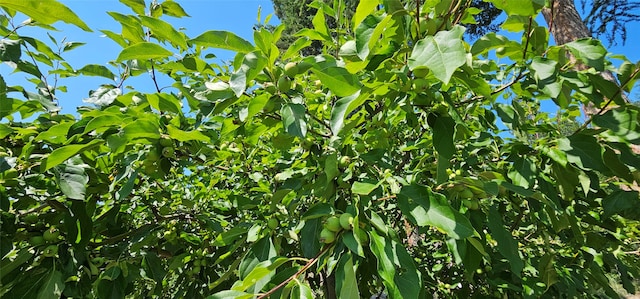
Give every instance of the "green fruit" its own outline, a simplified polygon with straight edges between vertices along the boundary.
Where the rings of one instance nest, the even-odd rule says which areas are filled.
[[[418,78],[413,80],[414,86],[414,90],[417,91],[422,91],[426,90],[429,86],[429,82],[426,79],[422,78]]]
[[[469,199],[473,198],[474,195],[472,191],[468,188],[465,189],[459,193],[459,197],[463,199]]]
[[[416,78],[422,78],[426,77],[429,71],[427,68],[421,67],[422,68],[417,68],[413,70],[413,73]]]
[[[290,62],[286,64],[284,68],[284,71],[287,76],[292,78],[296,76],[297,75],[299,70],[298,71],[297,63],[293,62]]]
[[[58,252],[58,246],[56,245],[48,245],[43,251],[42,255],[46,257],[54,257]]]
[[[43,245],[45,242],[44,238],[41,236],[34,236],[29,239],[29,243],[33,246],[36,246]]]
[[[355,150],[359,153],[364,153],[366,150],[366,145],[364,143],[360,142],[355,145]]]
[[[335,231],[334,233],[333,231],[326,229],[328,228],[325,228],[321,231],[320,236],[320,242],[327,244],[333,243],[335,241],[336,237]]]
[[[342,228],[341,223],[340,225],[340,220],[338,217],[334,216],[331,216],[325,220],[325,228],[331,231],[336,232],[340,231]]]
[[[348,167],[351,162],[351,158],[348,156],[342,156],[339,161],[339,167],[344,168]]]
[[[174,147],[164,147],[162,150],[162,155],[165,157],[170,158],[174,156],[175,152],[176,151],[172,148]]]
[[[468,208],[472,210],[478,210],[479,208],[479,201],[476,199],[472,199],[470,200],[463,200],[463,204]]]
[[[201,270],[201,267],[199,266],[195,266],[194,268],[193,266],[192,273],[195,274],[199,274]]]
[[[267,224],[270,229],[274,229],[278,228],[279,224],[279,221],[275,218],[270,218],[267,223]]]
[[[34,224],[38,222],[38,216],[34,214],[26,214],[28,215],[24,215],[23,221],[28,224]]]
[[[60,234],[54,227],[51,227],[51,228],[47,230],[43,233],[43,237],[45,241],[50,242],[52,242],[57,240]]]
[[[159,144],[163,147],[169,147],[173,146],[173,140],[169,138],[162,138],[159,140]]]
[[[346,230],[350,230],[352,229],[353,221],[353,215],[352,215],[349,213],[344,213],[340,216],[339,221],[341,226]]]
[[[290,91],[292,84],[291,80],[290,78],[286,76],[283,76],[279,78],[277,84],[278,90],[283,93]]]
[[[275,94],[277,90],[275,85],[274,84],[270,82],[265,82],[267,83],[264,83],[263,87],[265,91],[271,94]]]
[[[159,152],[157,150],[153,149],[147,153],[146,158],[148,160],[154,162],[159,160],[161,156]]]

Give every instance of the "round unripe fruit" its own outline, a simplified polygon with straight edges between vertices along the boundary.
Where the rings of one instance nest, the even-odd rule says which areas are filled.
[[[466,189],[465,189],[459,193],[460,198],[466,199],[470,199],[473,198],[474,195],[472,191],[468,188]]]
[[[346,230],[350,230],[352,229],[353,219],[353,215],[352,215],[349,213],[344,213],[340,216],[339,221],[341,226]]]
[[[413,73],[416,78],[422,78],[426,77],[429,71],[427,68],[421,67],[423,68],[417,68],[413,70]]]
[[[26,214],[23,219],[25,223],[30,224],[34,224],[38,222],[38,216],[34,214]]]
[[[463,203],[466,207],[472,210],[478,210],[479,208],[479,201],[476,199],[472,199],[470,200],[464,200]]]
[[[52,227],[44,232],[43,235],[44,240],[48,242],[52,242],[57,240],[60,234],[56,229]]]
[[[348,167],[351,162],[351,158],[348,156],[342,156],[339,161],[339,167],[344,168]]]
[[[159,143],[162,147],[166,147],[173,146],[173,142],[172,139],[168,138],[161,138],[159,142]]]
[[[284,68],[284,71],[287,76],[292,78],[296,76],[297,75],[299,70],[298,69],[297,63],[293,62],[290,62],[286,64]]]
[[[195,274],[199,274],[201,270],[201,266],[197,266],[193,267],[193,269],[192,273]]]
[[[268,227],[271,229],[276,229],[279,225],[278,220],[275,218],[270,218],[267,223]]]
[[[162,150],[162,155],[165,157],[170,158],[174,156],[175,152],[175,150],[171,147],[164,147]]]
[[[336,237],[336,236],[335,232],[331,231],[326,228],[325,228],[321,231],[320,236],[320,242],[327,244],[333,243],[335,241]]]
[[[56,245],[48,245],[43,251],[43,256],[48,257],[54,257],[58,252],[58,246]]]
[[[45,242],[44,238],[41,236],[34,236],[29,239],[29,243],[33,246],[36,246],[43,245]]]
[[[157,150],[153,149],[152,150],[148,152],[146,157],[147,159],[148,160],[154,162],[159,160],[161,156],[159,152]]]
[[[335,216],[331,216],[325,220],[325,228],[331,231],[336,232],[340,231],[342,228],[339,218]]]
[[[288,92],[291,88],[292,85],[291,80],[290,78],[286,76],[283,76],[279,78],[277,84],[278,90],[283,93],[284,93]]]

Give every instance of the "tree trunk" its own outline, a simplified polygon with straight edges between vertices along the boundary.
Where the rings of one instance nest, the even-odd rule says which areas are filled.
[[[592,37],[591,33],[580,17],[573,0],[551,0],[551,7],[545,7],[542,11],[543,15],[551,33],[557,45],[562,45],[581,38]],[[582,107],[586,117],[590,118],[599,112],[599,108],[590,103]],[[606,71],[600,73],[602,77],[609,81],[618,83],[612,72]],[[638,183],[634,181],[632,186],[622,186],[623,191],[633,189],[640,192],[640,187],[636,184]],[[640,154],[640,146],[631,143],[631,150],[636,154]],[[574,63],[576,70],[584,70],[588,68],[580,63]],[[626,102],[630,102],[627,96],[623,91],[621,95]],[[572,62],[576,62],[575,57],[571,53],[569,58]]]
[[[581,18],[576,8],[573,0],[551,0],[551,8],[547,7],[543,8],[542,12],[550,32],[554,39],[557,45],[562,45],[576,40],[581,38],[592,37],[591,33]],[[590,117],[599,111],[593,105],[589,105],[583,108],[586,116]],[[609,81],[617,83],[616,79],[610,71],[601,72],[601,76]],[[577,62],[574,67],[578,70],[584,70],[588,67]],[[625,101],[629,101],[624,91],[621,95]],[[575,62],[575,57],[569,53],[571,61]]]

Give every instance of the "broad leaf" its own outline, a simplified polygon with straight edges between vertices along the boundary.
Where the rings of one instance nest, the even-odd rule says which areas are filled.
[[[488,226],[490,230],[492,238],[498,242],[498,250],[507,260],[513,274],[519,277],[521,276],[522,269],[524,268],[524,263],[519,254],[518,249],[518,243],[511,234],[505,227],[502,221],[502,215],[500,214],[495,206],[492,205],[488,216]]]
[[[56,149],[48,155],[45,161],[42,165],[44,171],[48,170],[62,163],[73,156],[82,152],[83,151],[90,149],[98,145],[103,143],[104,141],[99,139],[95,139],[90,142],[85,144],[76,144],[64,146]]]
[[[446,84],[448,84],[451,77],[458,67],[462,66],[466,61],[466,52],[461,38],[464,32],[464,27],[457,26],[448,31],[440,31],[434,36],[428,36],[417,42],[411,54],[408,64],[411,70],[421,67],[425,67],[429,68],[436,78]]]
[[[306,108],[301,104],[297,104],[291,103],[283,106],[281,111],[283,124],[285,131],[290,134],[301,138],[305,137],[307,132],[306,113]]]
[[[85,31],[92,31],[74,12],[60,2],[54,1],[30,0],[0,0],[0,6],[21,12],[36,21],[48,25],[60,21],[77,26]]]
[[[224,31],[208,31],[191,40],[190,39],[190,43],[200,46],[229,50],[241,53],[247,53],[253,51],[255,48],[251,43],[234,34],[230,32]]]
[[[432,192],[428,187],[417,185],[410,185],[402,188],[398,196],[398,204],[404,215],[416,225],[421,226],[433,226],[452,237],[452,238],[461,239],[474,235],[475,230],[468,219],[450,206],[446,197],[441,194]]]
[[[143,60],[165,58],[174,54],[170,51],[157,44],[148,42],[140,42],[142,43],[137,43],[123,49],[118,56],[116,60],[118,61],[135,60]]]

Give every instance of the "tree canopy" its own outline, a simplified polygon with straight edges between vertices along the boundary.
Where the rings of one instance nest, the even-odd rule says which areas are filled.
[[[616,297],[637,293],[640,279],[640,157],[631,148],[640,144],[640,108],[623,100],[640,77],[640,63],[608,52],[599,40],[586,38],[551,46],[548,28],[536,21],[546,1],[489,1],[507,16],[501,27],[514,39],[492,31],[471,42],[464,39],[466,26],[480,11],[455,0],[423,5],[419,12],[397,0],[359,1],[350,20],[342,19],[347,3],[314,1],[313,28],[304,28],[286,50],[276,47],[287,26],[257,27],[251,41],[214,28],[192,37],[173,27],[170,20],[188,15],[176,1],[120,0],[130,13],[107,12],[123,28],[119,32],[100,30],[122,48],[104,62],[72,67],[66,60],[83,42],[26,36],[25,26],[47,33],[61,21],[91,31],[84,21],[59,1],[0,1],[0,60],[28,79],[28,84],[14,85],[0,73],[0,295],[4,298],[367,298],[384,295],[390,298],[583,297]],[[67,77],[102,77],[101,86],[88,86],[90,107],[78,107],[76,114],[62,114],[57,103]],[[218,62],[210,50],[232,50],[236,57],[228,64]],[[130,85],[131,77],[144,77],[156,90],[149,93]],[[323,51],[317,55],[300,54],[316,40]],[[580,107],[592,104],[596,113],[583,116]],[[620,84],[601,77],[608,71]],[[159,77],[173,82],[161,87]],[[31,18],[18,23],[19,13]]]

